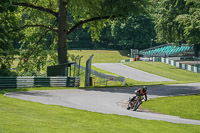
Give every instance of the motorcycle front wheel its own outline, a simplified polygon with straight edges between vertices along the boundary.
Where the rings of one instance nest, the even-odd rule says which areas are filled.
[[[133,106],[133,111],[136,111],[139,107],[141,103],[140,101],[140,97],[138,95]]]
[[[140,105],[138,101],[136,101],[133,107],[133,111],[136,111],[138,109],[139,105]]]

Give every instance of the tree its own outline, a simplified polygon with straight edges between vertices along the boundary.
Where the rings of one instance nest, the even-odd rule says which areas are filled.
[[[197,57],[199,56],[200,46],[200,37],[199,39],[200,33],[200,1],[196,0],[189,0],[186,3],[187,8],[188,6],[188,12],[186,14],[182,14],[178,16],[177,15],[176,21],[180,23],[180,24],[184,26],[184,36],[186,39],[187,43],[192,44],[194,44],[194,49],[195,57]]]
[[[13,14],[16,10],[16,8],[10,5],[5,1],[7,0],[1,0],[0,5],[0,75],[3,76],[9,76],[14,74],[16,73],[11,72],[10,69],[12,62],[16,53],[14,49],[12,44],[14,40],[17,40],[19,36],[17,35],[12,34],[14,33],[9,33],[10,29],[10,27],[14,27],[18,21],[18,20]],[[8,20],[12,20],[12,22],[6,21]]]
[[[112,33],[115,39],[117,39],[117,43],[124,49],[142,49],[149,48],[151,43],[151,39],[155,39],[156,35],[154,28],[154,24],[152,18],[147,17],[143,16],[129,16],[126,21],[118,21],[112,25]]]
[[[159,42],[173,42],[178,44],[182,42],[186,42],[189,44],[194,44],[195,57],[196,56],[197,58],[198,54],[200,41],[199,34],[200,36],[200,27],[199,29],[200,23],[200,16],[199,14],[200,2],[196,0],[166,0],[161,2],[160,1],[159,14],[157,20],[157,22],[155,28],[157,32],[157,37]]]
[[[134,15],[143,14],[148,14],[145,7],[149,2],[146,0],[124,0],[126,1],[120,0],[10,0],[11,4],[17,6],[18,10],[21,14],[22,18],[21,24],[18,26],[16,31],[20,29],[24,31],[24,35],[25,37],[22,42],[25,48],[29,48],[29,52],[27,52],[27,57],[32,56],[34,51],[40,52],[38,51],[44,47],[39,44],[45,43],[45,36],[48,34],[52,34],[54,39],[52,42],[57,43],[58,56],[58,60],[59,64],[67,63],[67,36],[71,33],[76,29],[81,26],[88,27],[91,34],[93,40],[98,40],[100,35],[101,30],[107,25],[105,24],[109,22],[113,19],[120,18],[118,17],[125,18],[129,14],[136,14]],[[69,12],[73,17],[73,21],[71,23],[67,17]]]

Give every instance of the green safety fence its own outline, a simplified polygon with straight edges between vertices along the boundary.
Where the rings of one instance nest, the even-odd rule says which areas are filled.
[[[174,66],[178,68],[190,71],[198,73],[200,73],[200,66],[187,65],[187,64],[180,63],[174,60],[172,60],[162,57],[161,60],[161,62]]]
[[[0,89],[13,88],[20,88],[37,87],[79,87],[80,85],[80,77],[68,77],[64,76],[54,77],[43,77],[25,76],[22,76],[18,77],[0,77]]]

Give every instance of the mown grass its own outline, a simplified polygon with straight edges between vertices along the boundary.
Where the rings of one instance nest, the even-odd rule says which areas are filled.
[[[200,120],[200,94],[196,95],[184,96],[180,96],[167,97],[152,99],[147,102],[144,102],[143,107],[143,108],[147,108],[152,111],[161,113],[166,114],[177,116],[179,116],[183,118],[193,119],[198,120]]]
[[[124,55],[126,54],[123,54],[127,51],[119,50],[121,51],[109,50],[69,50],[69,55],[71,56],[73,55],[74,57],[78,55],[80,56],[84,56],[81,59],[81,66],[86,66],[86,62],[91,55],[94,54],[93,58],[92,59],[92,63],[119,63],[119,61],[130,58]],[[102,73],[111,75],[120,76],[120,75],[115,74],[98,68],[93,66],[92,65],[92,70],[94,70]],[[123,83],[116,82],[112,82],[108,84],[107,85],[108,86],[121,86],[122,84]],[[95,82],[97,82],[102,81],[107,79],[102,79],[93,75],[92,76]],[[81,87],[85,86],[84,85],[84,79],[83,81],[85,74],[84,76],[84,72],[83,72],[81,77]],[[102,86],[106,86],[106,85],[106,83],[102,83],[101,87]]]
[[[159,85],[176,84],[180,84],[196,82],[200,82],[200,74],[194,73],[195,72],[190,72],[186,70],[179,69],[175,67],[159,62],[142,62],[138,61],[140,62],[134,62],[124,63],[127,65],[134,68],[138,69],[154,74],[164,77],[169,78],[174,80],[176,81],[171,81],[165,82],[167,81],[161,82],[146,82],[138,81],[126,78],[127,85],[130,86],[150,85]],[[83,57],[81,61],[82,63],[81,65],[85,66],[85,65],[86,60],[91,56],[89,55],[94,54],[94,56],[92,60],[92,63],[117,63],[121,60],[128,59],[129,57],[121,55],[119,51],[99,50],[70,50],[69,53],[75,55],[83,55]],[[115,74],[92,66],[92,69],[102,73],[118,76],[121,76],[116,74]]]
[[[47,105],[34,102],[20,100],[6,97],[0,94],[0,122],[1,120],[0,129],[0,133],[95,133],[93,132],[102,133],[131,133],[135,132],[140,133],[167,133],[171,132],[182,133],[196,133],[200,131],[200,126],[195,125],[177,124],[161,121],[149,120],[145,120],[136,118],[132,118],[127,116],[111,115],[91,112],[53,105]],[[41,89],[50,89],[48,88],[38,88]]]
[[[53,90],[68,89],[79,89],[76,87],[35,87],[31,88],[21,88],[7,89],[0,89],[0,94],[4,94],[8,92],[18,92],[27,91],[42,90]]]
[[[85,133],[83,132],[91,133],[95,132],[108,133],[116,133],[120,132],[127,133],[137,132],[138,133],[142,132],[147,133],[167,133],[171,132],[182,133],[197,133],[200,131],[200,127],[195,125],[176,124],[167,122],[159,121],[153,121],[134,118],[128,117],[129,116],[110,115],[79,110],[60,106],[48,105],[15,99],[8,98],[0,94],[0,122],[1,120],[0,128],[0,132],[6,133],[25,132],[31,132],[36,133],[34,132],[50,133],[48,132],[57,133],[64,133],[68,132]],[[169,84],[169,82],[156,82],[149,83],[137,81],[132,80],[128,79],[131,84],[136,85],[142,85],[147,84],[151,85],[160,84]],[[159,104],[159,103],[160,99],[154,101],[155,103],[151,102],[152,100],[143,103],[143,107],[148,108],[156,103]],[[191,77],[187,75],[185,79],[176,81],[170,83],[181,82],[179,83],[194,82],[190,80],[188,82],[187,79]],[[24,91],[35,89],[67,89],[65,88],[33,88],[29,89],[24,89]],[[178,106],[173,110],[182,110],[183,113],[186,109],[186,105],[182,107]],[[162,110],[166,110],[163,107],[164,103],[160,103],[161,104],[156,106]],[[166,68],[166,70],[162,70],[159,72],[167,71],[169,74],[172,69]],[[192,108],[197,107],[192,103],[190,103]],[[151,69],[158,70],[151,65],[150,65]],[[190,119],[194,119],[193,117],[198,114],[191,114],[194,116]],[[143,63],[144,68],[148,66]],[[4,93],[8,90],[5,90],[0,93]],[[179,102],[178,99],[173,101]],[[164,67],[172,67],[167,65]],[[138,68],[142,68],[142,65]],[[150,69],[149,67],[145,69]],[[180,73],[181,74],[185,72],[183,69],[184,72]],[[175,113],[171,115],[176,115]],[[199,101],[198,99],[195,101]],[[23,89],[20,90],[23,91]],[[199,106],[199,104],[196,105]]]
[[[81,59],[81,64],[82,66],[86,66],[86,62],[91,55],[94,54],[94,55],[92,59],[92,63],[117,63],[122,60],[130,58],[125,54],[123,54],[127,52],[123,50],[115,51],[117,50],[68,50],[69,55],[67,56],[69,56],[69,60],[71,61],[75,61],[75,57],[78,56],[76,55],[83,56]],[[19,62],[19,56],[15,56],[16,59],[14,61],[12,65],[13,68],[17,67],[17,65]],[[51,63],[51,60],[50,61]]]
[[[94,54],[93,58],[92,59],[92,63],[117,63],[122,60],[126,59],[130,58],[129,57],[122,54],[124,52],[122,51],[106,50],[69,50],[69,54],[72,55],[76,56],[78,55],[83,56],[81,60],[81,65],[84,66],[85,66],[85,64],[88,58],[93,54]]]
[[[124,63],[132,67],[148,72],[158,75],[168,78],[176,80],[177,81],[169,82],[143,82],[130,79],[127,78],[126,81],[128,86],[145,85],[161,85],[174,84],[178,84],[196,82],[200,82],[199,74],[198,74],[191,72],[185,71],[187,70],[178,69],[169,65],[163,63],[153,62],[133,62],[129,63]],[[78,55],[83,56],[81,60],[81,65],[85,67],[87,59],[93,54],[92,63],[117,63],[121,60],[128,59],[129,57],[124,55],[126,55],[127,54],[123,54],[123,51],[103,50],[68,50],[69,54],[74,56],[74,57]],[[116,74],[115,74],[92,66],[92,69],[102,73],[118,76],[121,76]],[[81,85],[83,88],[84,84],[84,76],[85,78],[84,72],[81,72]],[[96,80],[101,80],[97,77],[93,76],[95,81]],[[17,61],[15,61],[15,67],[17,63]],[[114,86],[118,86],[119,84],[114,85],[113,83]],[[188,78],[191,77],[193,78]]]
[[[128,62],[130,63],[125,63],[126,65],[151,73],[162,76],[168,78],[176,80],[177,81],[163,82],[146,82],[138,81],[126,78],[127,85],[130,86],[150,85],[160,85],[175,84],[179,84],[195,82],[200,82],[200,74],[192,73],[194,72],[189,72],[185,70],[179,69],[169,65],[163,63],[157,62]],[[117,63],[121,60],[128,59],[129,57],[121,55],[119,51],[99,50],[70,50],[69,53],[76,56],[79,55],[83,55],[83,57],[81,60],[81,65],[85,66],[85,63],[88,58],[93,54],[94,54],[92,61],[92,63]],[[121,76],[116,74],[115,74],[92,66],[92,69],[102,73],[118,76]],[[191,76],[192,78],[192,79],[190,78]]]
[[[169,82],[172,83],[187,83],[196,82],[200,82],[200,74],[177,68],[170,65],[164,64],[166,63],[156,62],[142,62],[138,61],[140,62],[136,62],[126,63],[126,65],[127,65],[134,68],[147,72],[154,74],[171,79],[176,80],[175,82]]]
[[[81,66],[86,66],[86,62],[91,55],[94,54],[93,58],[92,59],[92,63],[116,63],[120,61],[121,60],[129,58],[130,57],[125,56],[126,51],[121,50],[117,51],[113,50],[69,50],[68,53],[69,53],[69,57],[73,57],[68,59],[72,61],[76,61],[74,60],[77,55],[82,56],[84,56],[81,59]],[[107,74],[119,76],[113,73],[97,68],[93,66],[92,65],[92,69],[102,73],[106,73]],[[85,78],[85,71],[81,71],[80,74],[81,79],[80,84],[81,88],[82,87],[84,86]],[[16,68],[18,63],[19,63],[19,58],[20,57],[16,56],[16,60],[13,63],[12,67],[15,68]],[[119,83],[116,83],[112,82],[112,84],[108,84],[108,86],[120,86],[123,84]],[[97,77],[93,75],[92,76],[96,82],[102,79]],[[42,76],[46,75],[46,73],[43,69],[41,72]],[[74,69],[72,67],[72,77],[73,75],[73,71]],[[46,67],[45,65],[45,69],[48,65],[48,63]],[[77,75],[77,72],[76,73]]]

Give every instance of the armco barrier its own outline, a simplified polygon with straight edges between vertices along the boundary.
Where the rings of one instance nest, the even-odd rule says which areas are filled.
[[[20,88],[37,87],[79,87],[80,85],[80,77],[67,77],[63,76],[55,77],[41,77],[25,76],[19,77],[19,76],[17,77],[0,77],[0,89],[5,88],[3,89],[10,88]]]
[[[197,73],[200,73],[200,67],[193,66],[191,65],[187,65],[176,61],[165,58],[161,58],[161,62],[174,66],[178,68],[190,71]]]
[[[0,88],[17,88],[17,77],[0,77]]]
[[[114,81],[121,82],[125,83],[126,82],[126,78],[124,77],[120,77],[112,75],[101,73],[94,70],[91,70],[91,74],[92,74],[98,77],[108,79],[112,78],[113,80]],[[81,66],[79,67],[83,70],[85,70],[85,67]]]
[[[188,65],[181,63],[178,62],[174,60],[162,57],[152,57],[152,61],[155,62],[162,62],[176,67],[182,69],[190,71],[197,73],[200,73],[200,66],[196,66]],[[125,62],[129,62],[133,61],[130,59],[128,59],[126,60],[119,61],[122,63]],[[149,62],[150,60],[151,59],[148,60]],[[146,61],[147,61],[147,60],[143,60]]]
[[[122,63],[123,62],[134,62],[136,60],[134,58],[130,58],[130,59],[121,60],[120,62]]]

